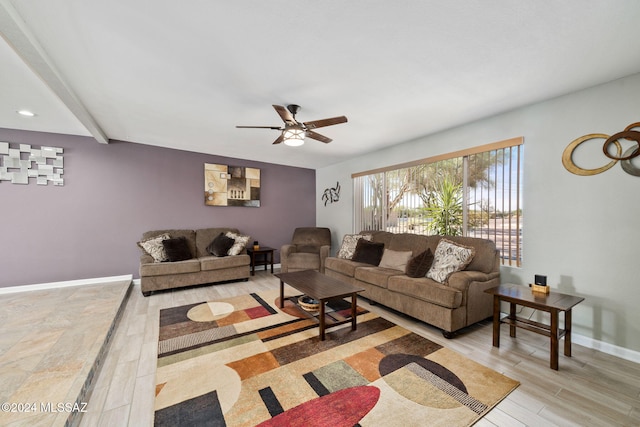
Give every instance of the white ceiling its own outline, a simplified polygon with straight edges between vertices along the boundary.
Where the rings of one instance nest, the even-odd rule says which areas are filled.
[[[464,1],[408,0],[391,2],[383,0],[248,0],[226,1],[198,0],[0,0],[0,84],[0,127],[90,136],[102,141],[112,139],[316,169],[358,155],[532,103],[640,72],[640,3],[636,0],[470,0]],[[273,146],[278,131],[266,129],[235,129],[235,125],[282,125],[271,105],[301,104],[297,118],[303,122],[346,114],[350,122],[317,130],[334,140],[328,145],[308,139],[303,147]],[[38,115],[28,120],[15,112],[25,107]]]

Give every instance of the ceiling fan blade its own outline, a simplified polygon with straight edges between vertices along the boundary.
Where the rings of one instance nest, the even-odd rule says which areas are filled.
[[[283,134],[281,134],[273,143],[273,145],[280,144],[282,141],[283,143],[284,138]]]
[[[284,129],[280,127],[270,126],[236,126],[236,128],[254,128],[267,129],[282,130]]]
[[[314,129],[334,125],[347,122],[347,118],[344,116],[335,117],[331,118],[312,121],[302,123],[309,129]]]
[[[306,130],[306,137],[307,137],[320,141],[324,143],[329,143],[333,140],[325,136],[310,130]]]
[[[297,123],[293,116],[285,107],[278,105],[272,105],[276,111],[285,123],[290,124],[297,124]]]

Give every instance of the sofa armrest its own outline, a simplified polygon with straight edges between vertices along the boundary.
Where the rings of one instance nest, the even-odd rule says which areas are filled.
[[[469,287],[472,282],[486,282],[490,281],[495,278],[500,276],[500,272],[485,273],[478,271],[469,271],[465,270],[463,271],[455,272],[449,277],[448,284],[451,287],[459,290],[464,293],[467,293]]]
[[[292,244],[286,244],[281,247],[281,257],[286,257],[292,253],[298,252],[297,251],[297,246]]]
[[[141,265],[144,264],[154,263],[155,262],[152,256],[148,254],[142,254],[140,257],[140,263]]]
[[[323,274],[324,274],[325,268],[325,260],[330,254],[331,249],[330,245],[324,245],[320,247],[320,267],[319,272]]]
[[[288,258],[292,253],[296,253],[297,251],[297,246],[292,244],[286,244],[281,247],[280,258],[281,268],[281,272],[288,272]]]

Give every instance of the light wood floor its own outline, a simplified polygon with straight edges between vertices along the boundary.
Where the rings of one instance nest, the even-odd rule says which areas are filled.
[[[385,309],[378,305],[372,307],[362,299],[358,302],[364,307],[406,328],[521,382],[520,386],[475,425],[482,426],[640,426],[640,365],[574,344],[572,359],[561,355],[559,372],[549,369],[548,338],[519,329],[517,339],[509,339],[507,327],[503,326],[501,348],[492,348],[492,324],[486,322],[470,328],[452,340],[445,340],[437,329]],[[81,425],[89,427],[100,426],[152,426],[153,413],[159,309],[278,288],[279,280],[266,272],[258,272],[249,281],[155,294],[146,298],[141,295],[139,286],[134,286],[110,347],[108,355],[99,376]],[[416,420],[416,426],[429,425],[426,420]]]

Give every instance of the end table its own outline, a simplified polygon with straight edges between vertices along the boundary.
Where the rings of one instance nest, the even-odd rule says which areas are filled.
[[[260,246],[257,250],[252,247],[247,247],[247,253],[251,258],[251,276],[255,275],[255,269],[256,265],[265,265],[265,272],[267,269],[267,265],[271,265],[271,275],[274,271],[273,267],[274,261],[274,253],[275,249],[267,246]],[[259,259],[255,258],[259,255]]]
[[[572,308],[584,300],[583,297],[574,296],[552,291],[547,294],[532,291],[529,287],[512,284],[502,284],[498,286],[484,291],[493,295],[494,306],[493,325],[493,347],[500,347],[500,323],[507,323],[510,327],[510,334],[511,338],[516,338],[516,327],[525,329],[545,336],[550,337],[550,368],[558,371],[559,340],[564,336],[564,356],[571,357]],[[538,322],[516,316],[516,305],[536,309],[550,314],[550,325],[543,324]],[[506,317],[501,317],[500,306],[501,301],[509,302],[510,306],[509,313]],[[559,312],[564,312],[564,330],[559,327]]]

